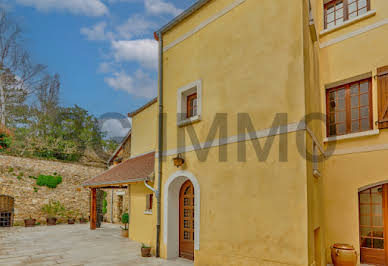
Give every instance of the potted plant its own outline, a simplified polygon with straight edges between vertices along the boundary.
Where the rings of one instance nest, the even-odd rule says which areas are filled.
[[[151,247],[146,245],[143,242],[141,248],[141,253],[142,257],[151,257]]]
[[[80,224],[85,224],[89,221],[84,217],[84,215],[85,214],[81,213],[81,217],[79,219]]]
[[[70,209],[67,209],[65,212],[65,213],[67,220],[68,224],[75,224],[76,218],[76,212]]]
[[[28,219],[24,219],[25,227],[31,227],[35,226],[36,222],[36,219],[32,219],[31,214],[30,217]]]
[[[50,200],[48,204],[43,205],[42,210],[46,215],[47,226],[48,225],[56,225],[57,221],[57,215],[62,215],[65,209],[63,205],[58,201],[56,201]]]
[[[128,213],[124,213],[122,216],[121,221],[124,225],[124,227],[121,227],[122,231],[121,229],[121,234],[123,237],[127,237],[128,239],[128,227],[129,219],[129,215]]]

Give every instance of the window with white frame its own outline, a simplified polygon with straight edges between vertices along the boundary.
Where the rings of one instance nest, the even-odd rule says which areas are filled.
[[[183,87],[178,89],[177,96],[177,124],[180,126],[196,121],[200,120],[201,114],[201,103],[202,87],[202,83],[200,79]]]

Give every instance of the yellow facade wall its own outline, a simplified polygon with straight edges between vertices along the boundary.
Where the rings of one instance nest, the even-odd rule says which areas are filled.
[[[322,181],[323,187],[323,212],[325,227],[325,245],[327,262],[331,262],[330,253],[330,246],[338,242],[352,244],[360,255],[359,230],[358,197],[358,189],[364,186],[387,180],[387,167],[385,162],[388,154],[386,150],[366,152],[360,152],[359,148],[370,148],[377,149],[388,142],[388,132],[384,129],[376,135],[336,141],[335,146],[335,151],[347,154],[330,156],[324,164]],[[388,31],[388,25],[383,25],[369,30],[365,27],[380,23],[388,18],[388,1],[371,0],[371,10],[376,10],[375,14],[353,24],[320,36],[320,45],[325,45],[320,50],[320,90],[323,96],[327,88],[331,84],[369,73],[373,77],[378,67],[388,65],[388,53],[386,52]],[[378,118],[377,105],[377,80],[372,78],[373,120],[373,129],[377,129],[376,122]],[[315,1],[318,7],[315,11],[318,32],[323,31],[323,4],[322,0]],[[326,102],[324,98],[321,102],[321,112],[326,114]],[[328,42],[339,40],[339,37],[345,39],[327,46]],[[349,35],[357,31],[365,31],[364,33],[353,36]],[[322,135],[326,136],[326,127],[322,126]],[[328,148],[328,142],[324,147]]]
[[[153,202],[153,209],[152,213],[145,213],[146,209],[146,194],[153,194],[151,190],[147,188],[143,182],[133,183],[129,185],[129,203],[130,207],[129,214],[130,218],[129,231],[129,239],[152,246],[152,253],[155,254],[156,230],[156,197],[154,194]],[[131,157],[138,156],[150,152],[155,151],[156,147],[157,131],[157,103],[154,103],[132,117],[131,153]],[[148,182],[151,187],[154,187],[154,183]]]
[[[145,213],[146,207],[146,194],[152,194],[152,191],[145,187],[144,183],[141,182],[139,183],[130,184],[129,190],[130,200],[130,208],[129,212],[130,216],[129,231],[129,238],[132,240],[143,243],[147,245],[154,246],[156,234],[155,225],[155,218],[156,208],[155,199],[153,202],[153,211],[151,214]],[[150,184],[152,187],[153,185],[151,182]]]
[[[302,157],[296,149],[289,148],[289,161],[284,163],[278,163],[278,153],[279,137],[275,137],[274,145],[266,162],[258,162],[256,155],[251,143],[247,142],[247,162],[237,162],[235,157],[237,153],[237,144],[231,144],[227,146],[227,151],[231,158],[228,162],[219,162],[217,148],[210,149],[207,160],[203,162],[198,161],[195,151],[183,154],[186,162],[179,170],[191,172],[197,179],[201,188],[200,195],[201,206],[200,215],[200,250],[195,251],[195,265],[307,265],[307,236],[306,165]],[[168,156],[163,166],[163,185],[177,169],[172,162],[172,156]],[[296,147],[296,133],[291,133],[287,135],[290,147]],[[162,241],[162,255],[166,258],[166,247]],[[262,146],[266,139],[261,139]],[[162,215],[166,215],[163,207]]]
[[[177,124],[176,120],[177,106],[177,90],[182,87],[196,80],[202,80],[202,122],[193,125],[201,142],[205,140],[216,113],[228,113],[228,136],[237,135],[237,113],[249,113],[253,123],[257,129],[270,128],[276,113],[288,113],[289,123],[301,121],[305,113],[304,100],[303,52],[302,25],[302,7],[300,1],[291,1],[289,5],[284,5],[279,2],[270,0],[256,1],[248,0],[243,3],[185,40],[164,53],[163,61],[164,73],[164,112],[167,113],[166,132],[167,137],[166,150],[175,149],[177,145]],[[177,25],[165,35],[165,46],[183,33],[193,29],[210,16],[215,15],[233,1],[227,0],[216,0],[206,5],[183,22]],[[277,22],[273,23],[275,17]]]
[[[132,117],[131,150],[131,157],[135,156],[150,152],[155,150],[156,141],[157,135],[157,104],[153,103],[152,105],[143,110],[139,113]]]

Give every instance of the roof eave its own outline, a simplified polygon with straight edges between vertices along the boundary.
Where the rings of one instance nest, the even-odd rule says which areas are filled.
[[[142,178],[132,179],[121,181],[114,181],[97,183],[87,184],[83,184],[83,187],[88,188],[98,187],[109,186],[125,185],[127,184],[141,182],[147,181],[149,179],[146,177]]]
[[[197,2],[184,11],[182,13],[172,20],[167,24],[161,28],[155,33],[159,34],[162,34],[166,32],[178,24],[192,14],[203,6],[211,0],[198,0]]]

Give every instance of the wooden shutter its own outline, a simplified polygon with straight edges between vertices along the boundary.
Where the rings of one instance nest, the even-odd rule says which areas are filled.
[[[388,65],[377,69],[378,89],[378,125],[379,129],[388,128]]]

